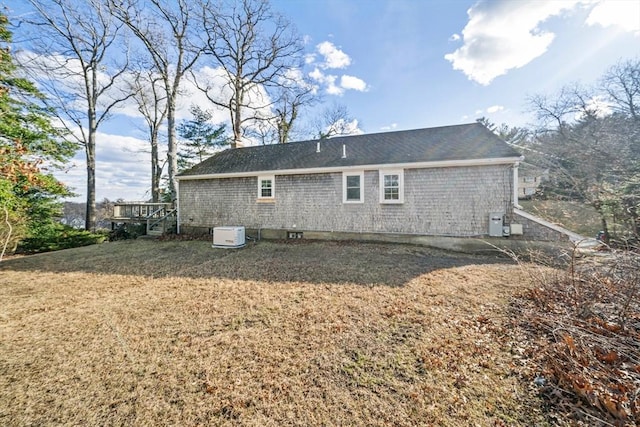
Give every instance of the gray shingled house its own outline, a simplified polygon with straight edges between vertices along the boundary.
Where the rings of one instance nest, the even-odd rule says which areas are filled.
[[[283,237],[294,235],[328,233],[403,234],[429,236],[480,237],[489,235],[491,213],[502,213],[507,224],[513,219],[517,196],[517,169],[522,156],[480,123],[341,137],[324,140],[231,149],[220,152],[178,176],[178,226],[181,233],[211,232],[212,228],[220,226],[241,226]]]

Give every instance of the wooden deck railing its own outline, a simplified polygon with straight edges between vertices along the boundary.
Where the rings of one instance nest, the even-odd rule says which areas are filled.
[[[175,228],[177,220],[177,212],[172,203],[157,203],[135,202],[119,202],[114,204],[113,215],[110,219],[114,230],[117,224],[146,224],[146,233],[149,234],[159,235],[169,232]]]
[[[156,203],[134,202],[119,202],[114,204],[114,209],[112,219],[112,221],[123,220],[136,220],[145,221],[150,218],[159,219],[165,217],[169,211],[173,210],[173,206],[172,203]]]

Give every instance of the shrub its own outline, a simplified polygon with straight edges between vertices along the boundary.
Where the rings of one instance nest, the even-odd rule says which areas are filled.
[[[21,240],[17,248],[16,253],[30,254],[35,253],[52,251],[90,245],[104,242],[107,237],[105,233],[92,233],[88,231],[75,229],[69,226],[61,224],[53,224],[50,226],[41,228],[32,236]]]
[[[114,229],[110,231],[108,235],[109,241],[113,241],[135,239],[140,236],[146,234],[146,224],[120,224]]]
[[[613,251],[605,257],[591,256],[578,260],[574,251],[565,270],[528,266],[535,286],[514,302],[514,317],[528,335],[521,345],[531,357],[541,394],[561,413],[566,414],[579,425],[610,425],[623,426],[640,425],[640,396],[638,389],[640,378],[640,257],[632,251]]]

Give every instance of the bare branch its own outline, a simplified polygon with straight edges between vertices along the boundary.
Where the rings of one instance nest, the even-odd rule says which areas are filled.
[[[163,83],[167,107],[166,116],[168,128],[168,162],[169,190],[171,197],[175,197],[176,191],[176,175],[178,170],[177,155],[176,121],[175,117],[176,103],[183,77],[194,67],[203,50],[191,21],[194,14],[194,3],[187,0],[166,1],[162,0],[125,0],[121,1],[107,0],[115,17],[129,28],[136,38],[143,44],[154,66],[153,70],[161,79]]]
[[[258,122],[271,121],[275,123],[279,113],[273,113],[274,102],[284,99],[277,92],[284,90],[289,90],[292,86],[287,74],[301,65],[302,45],[291,24],[281,16],[273,12],[266,0],[243,0],[216,7],[209,2],[203,6],[203,20],[206,38],[205,55],[212,60],[214,65],[224,71],[226,82],[222,91],[207,82],[197,82],[198,86],[213,104],[228,109],[233,133],[233,147],[241,144],[247,127]]]
[[[70,133],[85,149],[87,168],[87,199],[86,228],[92,231],[95,227],[95,151],[97,128],[109,117],[112,110],[132,95],[118,91],[129,65],[125,41],[122,36],[122,23],[114,19],[103,0],[28,0],[34,11],[33,18],[28,22],[41,37],[33,38],[27,47],[33,54],[26,65],[31,69],[32,75],[49,94],[54,103],[59,118]],[[119,58],[124,60],[120,63],[110,60],[116,56],[116,49],[125,49]]]

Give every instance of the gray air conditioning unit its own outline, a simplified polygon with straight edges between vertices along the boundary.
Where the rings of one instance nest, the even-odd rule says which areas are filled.
[[[237,248],[245,246],[245,227],[235,227],[215,227],[213,231],[213,248]]]

